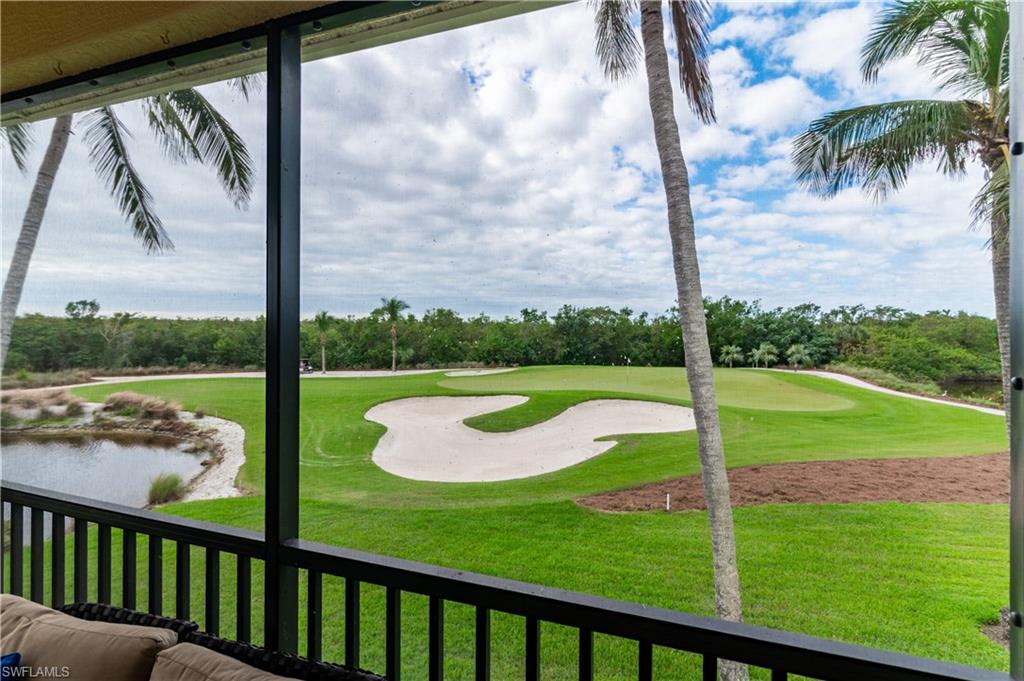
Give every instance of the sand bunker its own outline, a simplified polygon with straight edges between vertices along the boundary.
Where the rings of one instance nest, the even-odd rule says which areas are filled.
[[[728,473],[732,506],[789,503],[851,503],[885,501],[928,502],[1007,503],[1009,498],[1009,454],[1002,453],[993,455],[886,459],[862,459],[764,464],[731,469]],[[606,511],[665,511],[666,494],[670,495],[672,512],[705,508],[701,476],[694,475],[626,490],[593,495],[577,500],[582,505]]]
[[[373,451],[373,461],[387,472],[410,479],[449,482],[500,481],[534,476],[571,466],[603,453],[615,445],[614,441],[594,441],[600,437],[630,433],[676,432],[695,429],[692,410],[678,406],[639,400],[593,400],[573,406],[552,419],[528,428],[506,433],[487,433],[466,426],[463,422],[467,418],[520,405],[528,401],[524,396],[502,395],[478,397],[424,397],[401,399],[377,405],[366,413],[366,419],[382,424],[388,429]]]

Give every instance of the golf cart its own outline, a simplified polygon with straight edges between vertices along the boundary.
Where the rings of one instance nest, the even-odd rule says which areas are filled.
[[[299,364],[299,370],[300,374],[314,373],[315,369],[308,358],[301,358]]]

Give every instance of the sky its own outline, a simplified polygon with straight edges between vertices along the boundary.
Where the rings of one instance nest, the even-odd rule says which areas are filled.
[[[554,312],[563,304],[607,306],[659,313],[674,305],[674,286],[662,183],[642,71],[625,82],[607,82],[594,55],[592,13],[586,3],[575,3],[420,39],[308,63],[303,68],[302,215],[302,310],[305,317],[322,308],[336,315],[365,314],[390,295],[407,301],[416,315],[435,307],[501,316],[529,307]],[[755,3],[715,4],[710,61],[718,124],[702,125],[688,110],[676,87],[676,113],[691,180],[704,293],[780,305],[891,305],[918,311],[949,309],[992,315],[991,276],[985,234],[969,231],[969,206],[983,178],[978,166],[959,179],[943,178],[931,164],[915,169],[905,189],[881,204],[854,188],[826,201],[795,185],[789,159],[792,141],[813,119],[829,111],[879,101],[953,95],[937,92],[928,73],[910,59],[891,65],[871,86],[861,82],[857,56],[881,3]],[[257,164],[256,192],[246,211],[232,206],[209,169],[172,163],[162,155],[136,102],[116,106],[132,134],[130,153],[176,246],[172,252],[146,256],[88,163],[80,116],[54,187],[19,312],[61,313],[68,300],[98,299],[104,313],[126,311],[173,316],[256,316],[265,307],[265,101],[261,95],[247,101],[223,83],[201,88],[243,135]],[[3,264],[7,265],[51,123],[34,124],[35,149],[26,174],[19,173],[3,150]]]

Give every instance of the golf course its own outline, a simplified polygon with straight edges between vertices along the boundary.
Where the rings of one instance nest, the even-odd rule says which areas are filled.
[[[558,418],[576,405],[595,400],[638,400],[689,407],[683,368],[555,367],[463,376],[442,373],[350,378],[311,377],[301,380],[301,536],[305,539],[710,616],[714,611],[709,530],[703,510],[608,512],[580,504],[581,498],[700,474],[695,431],[626,433],[602,437],[616,444],[581,462],[546,473],[490,482],[436,482],[410,479],[386,472],[374,462],[374,451],[387,429],[366,417],[377,406],[406,398],[520,396],[511,407],[475,415],[464,423],[484,435],[528,429]],[[984,503],[943,502],[783,503],[739,505],[734,509],[745,619],[750,623],[994,669],[1006,667],[1006,650],[981,633],[1006,603],[1008,532],[1005,499]],[[1005,451],[1005,424],[1000,415],[884,394],[821,377],[781,371],[717,369],[716,380],[729,469],[780,463],[982,456]],[[236,484],[249,494],[238,498],[178,503],[160,508],[165,513],[253,529],[263,528],[264,384],[258,377],[147,380],[78,387],[72,392],[93,403],[124,389],[180,402],[184,407],[236,422],[245,429],[245,461]],[[423,678],[427,657],[427,599],[409,594],[403,600],[403,671],[408,678]],[[472,675],[473,610],[449,603],[446,614],[446,671],[451,679]],[[523,621],[495,613],[493,623],[494,679],[522,678]],[[546,624],[541,628],[543,678],[573,678],[576,670],[576,632]],[[384,589],[363,585],[362,666],[382,669]],[[324,658],[341,659],[344,583],[324,578]],[[635,677],[635,644],[596,637],[595,658],[608,679]],[[654,659],[657,678],[688,678],[699,673],[698,660],[658,648]],[[221,633],[234,635],[233,559],[222,559]],[[253,623],[260,623],[261,570],[253,569]],[[202,620],[202,579],[193,579],[192,614]],[[173,547],[165,543],[165,588],[173,586]],[[192,550],[192,575],[203,575],[203,551]],[[113,566],[118,570],[120,539],[115,535]],[[139,550],[139,575],[145,575],[146,552]],[[120,578],[114,574],[113,598],[118,601]],[[175,600],[167,595],[163,606],[170,615]],[[145,579],[141,579],[139,600],[145,602]]]

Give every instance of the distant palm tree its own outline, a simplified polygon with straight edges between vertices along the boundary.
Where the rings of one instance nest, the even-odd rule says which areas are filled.
[[[750,361],[755,367],[761,364],[766,368],[777,361],[777,348],[772,344],[767,342],[763,342],[754,350],[750,353]]]
[[[811,354],[804,344],[794,344],[789,347],[786,354],[787,359],[791,367],[795,370],[798,366],[810,364],[812,360]]]
[[[325,351],[327,338],[327,334],[331,327],[334,321],[327,312],[322,310],[317,313],[314,318],[314,325],[317,331],[320,346],[321,362],[321,370],[322,374],[326,374],[326,358]]]
[[[735,538],[723,446],[713,378],[713,360],[708,340],[687,169],[673,107],[673,93],[665,40],[662,3],[631,0],[599,0],[592,2],[595,12],[595,47],[606,76],[613,81],[632,75],[643,60],[648,84],[648,99],[667,203],[667,220],[672,250],[686,371],[697,426],[698,454],[700,458],[711,532],[717,615],[736,622],[742,619],[739,577],[736,560]],[[670,0],[668,4],[675,36],[673,45],[678,58],[680,85],[689,107],[703,123],[715,122],[712,88],[707,58],[710,9],[706,0]],[[722,679],[747,679],[746,666],[723,662]],[[639,9],[642,46],[637,37],[632,16]]]
[[[400,318],[401,312],[409,308],[407,303],[395,297],[387,298],[381,298],[382,305],[380,309],[384,316],[390,323],[390,331],[392,350],[392,365],[391,369],[394,373],[397,369],[398,350],[397,352],[397,325]]]
[[[721,348],[719,360],[722,363],[727,364],[729,368],[733,368],[734,362],[742,362],[745,356],[741,347],[737,345],[726,345]]]
[[[970,160],[980,160],[987,179],[974,200],[973,215],[975,225],[987,224],[992,255],[993,288],[1002,365],[1004,404],[1009,428],[1010,370],[1008,195],[1009,23],[1006,0],[900,0],[881,13],[861,52],[861,71],[865,81],[874,82],[883,66],[914,53],[920,65],[930,68],[942,89],[956,99],[892,101],[833,112],[817,120],[794,143],[793,158],[799,182],[826,198],[856,184],[880,199],[903,187],[913,165],[933,161],[946,176],[962,177]]]
[[[197,89],[186,89],[139,100],[152,132],[170,159],[181,162],[198,162],[214,168],[223,188],[237,208],[248,206],[253,184],[253,162],[243,140],[226,119]],[[114,199],[136,237],[150,253],[173,249],[173,244],[155,210],[153,199],[132,161],[128,149],[131,134],[111,105],[86,113],[81,120],[85,127],[82,139],[88,145],[90,162]],[[73,115],[65,114],[56,118],[44,156],[38,171],[4,283],[0,311],[0,370],[4,366],[14,323],[31,260],[52,188],[72,131]],[[32,136],[27,123],[0,128],[18,168],[24,171]],[[254,79],[237,79],[231,83],[247,98],[255,86]]]

